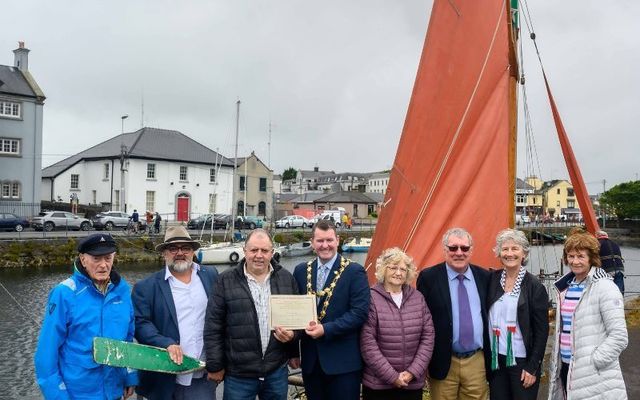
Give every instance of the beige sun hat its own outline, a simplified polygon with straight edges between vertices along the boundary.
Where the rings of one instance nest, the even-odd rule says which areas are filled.
[[[184,226],[179,225],[177,226],[171,226],[166,229],[165,235],[164,242],[156,246],[156,251],[162,251],[168,246],[174,244],[186,243],[190,244],[193,248],[195,250],[199,248],[201,244],[197,241],[192,239]]]

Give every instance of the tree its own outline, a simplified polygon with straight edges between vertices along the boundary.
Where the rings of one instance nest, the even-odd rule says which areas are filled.
[[[640,217],[640,181],[631,181],[614,186],[603,194],[601,198],[601,203],[613,208],[619,219],[636,217]]]
[[[282,176],[282,180],[284,181],[290,179],[295,179],[297,175],[297,171],[295,168],[291,167],[289,167],[283,172]]]

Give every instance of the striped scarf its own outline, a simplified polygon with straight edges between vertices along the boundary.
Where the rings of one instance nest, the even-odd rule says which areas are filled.
[[[509,367],[516,365],[512,345],[513,336],[516,332],[517,318],[517,301],[516,305],[507,309],[506,325],[507,329],[506,338],[507,345],[506,366]],[[499,339],[502,333],[499,325],[497,321],[492,321],[491,361],[491,367],[493,371],[499,369],[498,358]],[[526,273],[526,269],[522,266],[520,266],[519,272],[511,292],[505,294],[513,297],[518,298],[520,294],[522,282]],[[501,287],[505,290],[506,276],[506,270],[503,269],[500,280]]]

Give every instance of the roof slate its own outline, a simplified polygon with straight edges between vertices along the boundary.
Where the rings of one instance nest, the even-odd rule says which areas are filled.
[[[0,86],[0,94],[7,94],[31,97],[37,97],[35,92],[34,92],[22,73],[18,68],[11,66],[0,65],[0,82],[3,82]]]
[[[178,131],[146,127],[134,132],[121,134],[70,157],[43,169],[42,178],[50,178],[55,177],[77,163],[83,160],[109,159],[120,158],[122,143],[128,148],[128,158],[157,160],[216,165],[216,164],[233,167],[233,162]]]

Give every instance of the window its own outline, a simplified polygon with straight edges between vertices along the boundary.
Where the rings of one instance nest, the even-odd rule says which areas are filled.
[[[561,191],[560,188],[557,188],[557,193],[559,196]]]
[[[575,208],[575,201],[573,200],[568,200],[567,203],[567,208]]]
[[[244,176],[240,176],[240,186],[239,190],[242,191],[246,190],[245,189],[245,183],[246,177]]]
[[[114,193],[114,199],[113,210],[120,210],[120,192],[119,190],[115,190]]]
[[[2,138],[0,141],[0,154],[20,155],[20,140],[14,139]]]
[[[70,188],[73,189],[79,189],[79,174],[71,174],[70,183]]]
[[[524,203],[526,200],[526,196],[522,194],[517,194],[516,197],[516,202],[519,203]]]
[[[96,190],[92,190],[92,204],[97,204],[97,192]]]
[[[21,104],[20,103],[5,101],[0,101],[0,117],[16,118],[20,118],[20,108]]]
[[[3,198],[10,198],[11,188],[11,184],[7,183],[3,183],[2,185],[1,196]]]
[[[238,207],[237,214],[239,216],[243,216],[244,214],[244,202],[242,201],[238,201],[237,206]]]
[[[267,178],[260,178],[259,183],[259,191],[262,192],[266,192],[267,190]]]
[[[374,213],[375,211],[375,206],[373,204],[369,204],[368,207],[368,209],[367,214],[370,215]]]
[[[105,163],[104,166],[104,175],[103,179],[108,180],[110,175],[110,167],[108,163]]]
[[[266,203],[262,201],[258,203],[258,215],[262,216],[266,216]]]
[[[11,197],[15,199],[19,199],[21,196],[21,187],[20,183],[16,182],[13,182],[11,186]]]
[[[215,183],[216,181],[216,172],[215,168],[211,168],[210,171],[210,183]]]
[[[155,191],[146,191],[146,210],[151,211],[151,212],[155,211]]]
[[[556,203],[556,206],[559,207],[560,207],[560,203],[559,199]]]
[[[209,213],[215,213],[216,207],[217,195],[215,194],[209,194]]]
[[[570,197],[574,196],[574,189],[572,188],[567,188],[567,195]]]
[[[188,179],[188,168],[185,166],[180,166],[179,179],[181,181],[187,181]]]
[[[156,177],[156,164],[150,163],[148,163],[147,166],[147,179],[155,179]]]

